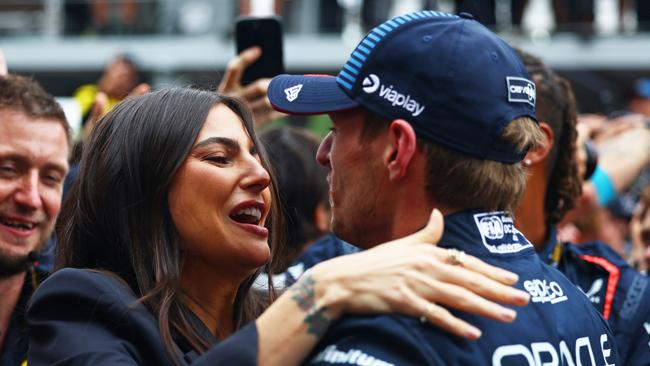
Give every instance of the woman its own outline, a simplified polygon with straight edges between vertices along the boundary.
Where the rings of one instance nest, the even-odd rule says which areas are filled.
[[[527,302],[527,296],[498,282],[513,284],[517,277],[468,257],[463,265],[475,271],[442,263],[447,252],[429,245],[396,243],[318,265],[251,323],[274,298],[273,290],[261,295],[250,288],[259,270],[272,268],[283,241],[275,233],[280,224],[277,205],[273,206],[274,186],[247,111],[237,101],[208,92],[172,88],[123,101],[96,124],[82,158],[78,182],[73,188],[60,216],[57,268],[65,268],[54,273],[36,292],[29,310],[30,336],[29,364],[103,365],[124,364],[166,365],[171,364],[298,365],[326,329],[328,324],[345,312],[400,312],[425,318],[462,336],[477,337],[475,329],[429,301],[453,304],[460,310],[470,311],[504,321],[512,321],[515,313],[459,287],[465,287],[491,299],[520,305]],[[440,213],[433,216],[440,232]],[[422,241],[419,235],[410,240]]]

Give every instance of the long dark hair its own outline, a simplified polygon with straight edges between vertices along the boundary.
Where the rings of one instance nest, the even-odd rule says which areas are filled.
[[[546,221],[553,224],[560,222],[566,213],[575,206],[575,202],[581,193],[581,179],[578,175],[577,161],[575,156],[577,135],[576,127],[577,123],[576,101],[570,84],[567,80],[557,75],[538,58],[521,50],[517,50],[536,86],[537,96],[536,114],[540,122],[546,122],[551,128],[555,137],[555,141],[548,158],[547,169],[550,174],[546,194],[545,211]]]
[[[179,281],[184,257],[179,244],[179,237],[168,209],[168,192],[170,183],[189,153],[212,107],[219,103],[226,105],[240,117],[244,127],[258,149],[263,166],[268,169],[265,153],[255,134],[250,113],[239,101],[210,92],[184,88],[175,88],[151,93],[123,101],[97,123],[83,152],[78,179],[63,207],[57,228],[58,242],[56,268],[70,267],[94,269],[115,275],[125,282],[145,306],[157,316],[163,341],[171,358],[179,364],[179,355],[171,333],[177,332],[200,354],[211,345],[191,323],[187,309],[180,300]],[[260,269],[240,285],[235,302],[234,321],[237,328],[256,317],[275,295],[270,284],[268,296],[251,290],[251,286]],[[271,189],[274,203],[271,209],[270,228],[281,228],[275,182],[272,177]],[[283,239],[273,229],[270,238],[272,259],[263,269],[268,272]]]

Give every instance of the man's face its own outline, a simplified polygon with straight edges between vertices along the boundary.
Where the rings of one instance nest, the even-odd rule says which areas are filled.
[[[360,139],[364,124],[363,112],[359,109],[330,113],[333,126],[331,131],[322,142],[317,153],[317,161],[328,169],[329,195],[332,213],[332,230],[342,239],[364,248],[370,247],[380,243],[390,229],[390,223],[383,204],[381,188],[386,177],[381,164],[382,135],[369,141],[361,141]]]
[[[30,251],[38,251],[44,246],[51,234],[61,203],[63,181],[68,170],[67,156],[69,148],[66,133],[61,123],[55,120],[31,117],[21,112],[9,109],[0,109],[0,277],[6,277],[24,270],[27,257]]]
[[[110,97],[122,100],[131,92],[138,82],[138,74],[134,65],[124,60],[118,58],[111,63],[106,69],[99,82],[99,88]]]

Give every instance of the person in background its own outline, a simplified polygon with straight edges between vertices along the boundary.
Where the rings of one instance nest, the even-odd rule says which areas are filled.
[[[271,166],[274,171],[278,181],[278,191],[286,227],[285,244],[285,252],[280,255],[282,259],[280,265],[274,272],[284,272],[290,264],[296,260],[311,244],[329,231],[330,212],[328,198],[326,175],[325,169],[316,162],[315,157],[320,142],[319,138],[307,130],[288,126],[266,130],[259,136],[268,154]]]
[[[612,329],[623,365],[650,365],[650,336],[644,327],[650,320],[650,284],[647,278],[639,274],[606,244],[602,242],[591,242],[576,244],[558,240],[556,226],[573,207],[580,194],[584,170],[576,152],[583,148],[578,139],[577,126],[576,104],[570,84],[545,66],[540,59],[525,52],[518,51],[536,85],[537,97],[537,116],[545,136],[545,143],[529,151],[522,163],[527,166],[529,175],[524,196],[516,211],[516,225],[532,242],[542,259],[559,270],[585,293],[593,305],[609,323]]]
[[[345,313],[420,313],[431,300],[498,320],[511,321],[515,312],[476,295],[518,306],[528,302],[528,295],[500,283],[515,283],[517,276],[468,256],[464,269],[445,263],[447,251],[425,243],[437,241],[442,229],[441,215],[434,210],[429,227],[407,240],[319,264],[264,310],[275,297],[272,284],[262,293],[250,287],[262,268],[269,274],[282,247],[278,200],[263,146],[258,142],[248,110],[238,101],[206,91],[179,88],[153,92],[124,100],[98,121],[82,157],[79,177],[64,205],[58,228],[57,269],[37,290],[28,309],[30,365],[48,365],[64,362],[71,365],[153,364],[158,365],[183,364],[296,365],[306,356],[330,322]],[[468,325],[449,313],[429,320],[457,335],[469,336]]]
[[[99,117],[107,112],[119,102],[129,96],[140,95],[150,91],[149,85],[145,83],[140,83],[140,77],[138,68],[135,62],[129,57],[125,55],[118,55],[112,60],[108,64],[96,84],[85,84],[76,89],[73,96],[79,104],[82,114],[82,119],[84,122],[84,136],[87,136],[94,125],[94,123]]]
[[[60,209],[64,178],[68,170],[68,157],[70,149],[70,129],[64,114],[58,103],[34,81],[25,77],[10,74],[0,76],[0,295],[0,366],[19,366],[26,360],[28,344],[25,314],[28,301],[46,274],[36,267],[39,256],[52,232]]]
[[[568,212],[558,226],[560,239],[577,243],[597,240],[607,243],[623,258],[629,258],[630,248],[625,241],[629,234],[627,228],[638,196],[649,176],[650,158],[650,130],[646,127],[645,118],[638,114],[629,114],[610,120],[601,116],[578,116],[578,145],[582,146],[585,141],[591,141],[598,156],[598,164],[592,176],[582,184],[582,193],[575,203],[575,208]]]
[[[372,363],[402,365],[515,365],[539,363],[541,358],[576,364],[618,364],[619,358],[610,329],[585,296],[558,271],[540,260],[530,242],[514,227],[511,215],[525,190],[526,168],[520,163],[529,149],[537,149],[545,139],[535,119],[535,87],[517,54],[508,44],[463,12],[459,16],[426,10],[397,17],[377,26],[362,39],[336,77],[313,75],[280,75],[269,83],[269,100],[278,111],[299,114],[329,113],[333,128],[320,145],[316,160],[328,169],[333,232],[344,240],[363,248],[381,247],[381,242],[416,231],[427,223],[428,211],[437,206],[445,216],[445,231],[438,245],[447,249],[450,262],[464,267],[466,252],[494,264],[517,272],[522,280],[518,285],[530,293],[532,300],[509,325],[465,314],[454,313],[477,326],[469,332],[484,335],[477,341],[467,341],[420,323],[423,319],[439,317],[447,311],[435,304],[428,305],[421,318],[390,315],[345,317],[332,326],[308,359],[307,365],[323,365]],[[510,316],[504,311],[502,320]]]

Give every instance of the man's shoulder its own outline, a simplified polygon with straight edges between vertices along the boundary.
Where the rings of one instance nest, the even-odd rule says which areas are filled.
[[[577,285],[582,289],[593,304],[602,312],[609,309],[615,319],[632,319],[639,316],[650,317],[650,278],[639,273],[605,243],[599,242],[591,242],[579,245],[567,243],[565,245],[563,260],[565,274]],[[610,319],[610,314],[606,314],[606,318]]]
[[[650,278],[637,272],[606,244],[599,242],[592,242],[582,245],[568,245],[567,251],[573,254],[567,256],[567,261],[574,261],[575,268],[571,269],[577,285],[580,286],[594,306],[603,314],[611,326],[618,345],[620,353],[626,364],[641,365],[650,365]]]
[[[518,309],[518,318],[514,323],[506,324],[478,316],[452,311],[458,317],[480,328],[484,334],[479,341],[469,341],[452,335],[436,327],[421,323],[416,318],[396,315],[372,316],[348,316],[335,323],[311,356],[311,361],[307,363],[316,365],[343,364],[356,365],[359,357],[373,357],[386,365],[435,364],[457,365],[470,364],[482,364],[496,357],[503,366],[521,364],[522,358],[536,357],[537,345],[543,344],[546,353],[557,356],[566,351],[562,347],[569,347],[572,353],[563,357],[582,361],[585,365],[590,364],[581,352],[583,346],[598,352],[593,356],[596,364],[605,360],[616,361],[616,351],[606,352],[611,349],[613,340],[609,327],[581,292],[557,270],[540,262],[532,267],[528,259],[522,257],[514,267],[528,266],[527,271],[518,271],[522,282],[518,286],[531,293],[531,305]]]
[[[592,263],[607,261],[611,265],[625,270],[629,268],[633,270],[622,257],[618,254],[607,244],[599,241],[593,241],[579,244],[571,243],[563,243],[564,251],[573,254],[573,256]],[[600,258],[600,260],[589,260],[592,258]]]

